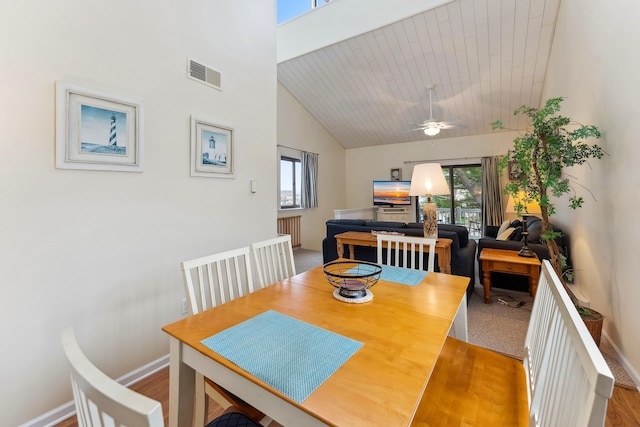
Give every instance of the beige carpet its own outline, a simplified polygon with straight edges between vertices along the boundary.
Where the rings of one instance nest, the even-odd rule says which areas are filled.
[[[483,290],[476,277],[476,287],[468,306],[468,322],[469,342],[499,352],[521,358],[523,357],[523,348],[532,306],[532,298],[526,293],[504,290],[497,288],[492,289],[492,304],[483,304]],[[632,379],[616,359],[615,351],[603,337],[601,341],[600,349],[614,375],[617,382],[630,387],[636,387]],[[297,273],[322,265],[322,252],[302,249],[293,250]],[[518,301],[524,304],[516,308],[498,302],[498,298],[513,306]]]

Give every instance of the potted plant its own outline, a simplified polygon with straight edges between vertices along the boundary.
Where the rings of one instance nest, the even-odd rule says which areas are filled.
[[[569,206],[575,210],[583,205],[584,199],[574,190],[572,177],[565,173],[565,168],[583,164],[590,159],[601,159],[605,153],[598,144],[588,144],[585,140],[591,138],[600,138],[601,134],[596,126],[577,124],[567,117],[558,114],[563,97],[549,98],[541,109],[529,107],[523,105],[514,111],[514,115],[526,115],[531,122],[524,133],[514,139],[514,145],[500,161],[499,167],[501,171],[511,162],[516,162],[518,174],[505,186],[505,193],[513,196],[516,201],[515,208],[519,215],[526,214],[526,203],[535,200],[540,204],[542,232],[541,236],[548,246],[551,263],[559,278],[565,279],[566,257],[561,253],[555,239],[561,235],[551,227],[550,218],[555,212],[551,197],[558,197],[568,193],[573,193],[569,199]],[[602,316],[595,311],[581,306],[578,300],[563,280],[564,287],[574,303],[598,345],[602,323]],[[491,124],[494,129],[504,129],[502,121],[498,120]],[[591,327],[598,329],[598,325],[589,325],[593,316],[599,324],[599,331],[592,331]],[[518,192],[524,192],[525,199],[517,200]]]

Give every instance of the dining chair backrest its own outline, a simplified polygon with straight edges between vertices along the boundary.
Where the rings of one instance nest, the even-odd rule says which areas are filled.
[[[257,242],[251,245],[251,250],[259,281],[260,287],[264,287],[295,275],[296,272],[290,235],[285,234],[278,237]]]
[[[72,328],[66,328],[61,335],[62,345],[71,369],[71,381],[77,412],[78,425],[82,427],[117,426],[163,427],[164,421],[161,403],[127,388],[106,375],[90,362],[78,345]]]
[[[238,249],[226,251],[187,261],[181,262],[184,279],[185,292],[191,314],[195,314],[254,291],[249,246]]]
[[[424,270],[424,254],[428,252],[428,265],[426,270],[430,272],[434,272],[435,262],[435,251],[436,239],[411,236],[379,233],[377,236],[377,263],[406,268]]]
[[[548,260],[543,260],[541,272],[525,340],[523,363],[527,380],[529,400],[530,425],[543,426],[602,426],[605,422],[608,400],[612,394],[615,380],[611,371],[585,324],[578,313],[558,276]]]

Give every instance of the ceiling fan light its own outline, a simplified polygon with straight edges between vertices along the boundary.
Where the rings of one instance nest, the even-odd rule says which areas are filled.
[[[438,127],[428,127],[424,129],[424,133],[429,136],[434,136],[438,134],[439,134],[440,130]]]

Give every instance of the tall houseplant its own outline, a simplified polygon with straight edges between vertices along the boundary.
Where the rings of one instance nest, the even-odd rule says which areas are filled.
[[[570,192],[569,206],[575,210],[583,205],[584,199],[578,195],[574,187],[577,183],[565,172],[565,168],[583,164],[590,159],[601,159],[604,153],[601,147],[596,144],[589,145],[585,140],[591,138],[600,138],[601,134],[596,126],[577,124],[567,117],[558,114],[563,97],[549,98],[541,109],[523,106],[514,111],[514,115],[525,115],[531,120],[525,133],[515,138],[513,147],[501,160],[499,165],[501,170],[510,162],[517,162],[518,178],[506,184],[505,193],[512,195],[515,201],[519,192],[524,192],[527,200],[516,201],[516,210],[520,215],[526,214],[525,207],[527,201],[534,200],[540,204],[542,227],[542,238],[546,241],[550,255],[550,262],[559,277],[564,277],[563,271],[566,266],[566,259],[559,249],[555,239],[560,236],[559,232],[553,230],[549,218],[556,212],[551,197],[558,197]],[[583,316],[588,311],[582,308],[571,291],[564,287]],[[499,120],[491,124],[494,129],[503,129],[503,123]]]

